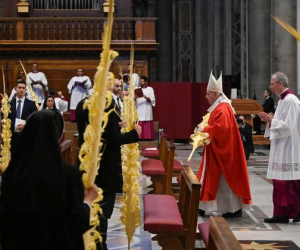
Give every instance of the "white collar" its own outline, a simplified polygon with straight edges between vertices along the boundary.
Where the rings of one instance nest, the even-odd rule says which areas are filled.
[[[112,92],[111,92],[114,99],[115,99],[116,101],[119,96],[116,95]]]
[[[220,96],[213,104],[208,110],[209,113],[212,113],[215,108],[221,103],[228,103],[228,102],[223,95],[220,95]]]
[[[25,100],[25,95],[24,97],[20,99],[17,97],[16,96],[16,101],[18,104],[18,100],[21,100],[23,104]]]

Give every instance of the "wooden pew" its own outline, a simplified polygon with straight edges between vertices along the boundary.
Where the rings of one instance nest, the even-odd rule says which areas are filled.
[[[165,154],[161,156],[161,160],[155,159],[146,159],[141,162],[142,169],[142,173],[147,176],[151,177],[152,184],[153,190],[149,193],[160,194],[170,194],[171,196],[172,190],[171,192],[172,180],[173,166],[175,151],[175,147],[173,143],[164,139],[163,145],[164,145],[162,150]]]
[[[161,139],[159,146],[159,148],[157,148],[154,150],[149,150],[149,147],[144,148],[141,150],[141,154],[142,156],[147,158],[162,159],[163,156],[164,158],[164,149],[165,141],[167,138],[166,134],[162,131],[161,131],[159,135],[159,136]]]
[[[60,144],[62,157],[64,161],[70,163],[71,161],[71,150],[72,140],[66,140]]]
[[[270,145],[270,141],[269,138],[264,137],[264,135],[253,135],[253,144],[256,145]]]
[[[71,149],[71,164],[75,166],[77,166],[78,162],[78,158],[79,150],[80,150],[78,144],[78,133],[73,135],[73,141]]]
[[[190,250],[195,248],[196,230],[198,215],[198,211],[200,192],[200,188],[201,186],[197,178],[189,166],[183,166],[179,202],[177,203],[174,197],[169,195],[144,195],[144,230],[157,235],[152,238],[152,240],[157,240],[159,245],[165,250]]]
[[[230,229],[228,224],[223,217],[211,216],[209,220],[209,222],[206,222],[198,224],[199,233],[206,246],[206,249],[211,250],[241,250],[243,249],[238,241]]]

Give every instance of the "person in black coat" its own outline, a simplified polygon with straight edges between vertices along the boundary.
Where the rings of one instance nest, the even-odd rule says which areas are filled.
[[[15,127],[16,118],[20,119],[25,121],[28,117],[31,114],[36,111],[37,111],[37,108],[34,102],[25,98],[26,90],[26,85],[24,81],[18,81],[16,87],[15,86],[16,93],[16,97],[11,100],[10,104],[11,108],[10,107],[11,111],[8,116],[8,117],[11,121],[11,130],[12,134],[11,143],[11,151],[12,153],[15,149],[17,145],[19,140],[20,134],[24,128],[25,124],[20,124],[16,126]]]
[[[239,127],[240,131],[242,131],[244,136],[245,136],[246,141],[247,145],[248,148],[250,153],[254,153],[254,147],[252,135],[252,126],[245,121],[245,117],[243,116],[239,116],[239,120],[242,120],[241,127]]]
[[[263,108],[264,112],[269,113],[273,113],[273,114],[275,113],[274,102],[274,101],[271,95],[272,95],[272,93],[270,89],[266,89],[264,92],[264,97],[266,98],[264,104],[263,103]]]
[[[239,130],[242,141],[245,154],[246,161],[247,160],[248,160],[250,155],[250,151],[249,146],[247,142],[247,134],[246,134],[244,129],[242,128],[243,124],[243,121],[241,119],[237,119],[237,123]]]
[[[20,135],[20,139],[13,154],[9,165],[3,174],[0,201],[0,226],[1,250],[84,250],[82,235],[85,231],[89,229],[89,222],[90,204],[97,196],[97,188],[95,186],[85,192],[81,178],[81,172],[73,166],[63,162],[59,143],[59,139],[63,131],[63,121],[60,113],[49,110],[42,110],[32,114],[28,119],[25,127]]]
[[[102,245],[98,244],[97,249],[107,249],[106,243],[108,220],[111,217],[115,203],[116,193],[122,193],[123,182],[121,156],[121,145],[138,142],[138,137],[141,132],[140,126],[136,124],[134,125],[134,129],[126,133],[121,133],[121,128],[119,124],[121,121],[120,117],[116,109],[116,103],[112,97],[111,105],[105,110],[107,112],[113,109],[114,111],[109,114],[108,123],[102,135],[103,144],[102,149],[102,155],[98,172],[95,182],[99,187],[103,189],[103,194],[104,198],[101,203],[101,207],[103,211],[103,215],[100,220],[100,226],[99,230],[102,237]],[[88,123],[88,115],[87,110],[83,110],[83,105],[79,103],[76,109],[76,116],[79,133],[79,139],[84,137],[80,134],[85,131],[83,129]],[[112,91],[116,94],[115,88],[115,86]]]
[[[266,89],[265,89],[263,94],[266,99],[265,100],[262,106],[263,106],[263,111],[269,114],[270,113],[275,113],[274,102],[274,101],[271,95],[272,95],[272,93],[270,89],[268,88]],[[256,131],[256,135],[260,135],[261,133],[261,120],[258,115],[256,115],[253,120],[254,127],[254,131]]]

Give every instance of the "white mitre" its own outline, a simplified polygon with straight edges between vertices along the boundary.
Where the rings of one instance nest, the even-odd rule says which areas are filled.
[[[207,91],[218,92],[216,93],[221,93],[223,92],[222,83],[222,71],[218,79],[217,81],[213,75],[212,74],[212,70],[211,72],[207,88]]]
[[[222,81],[222,71],[218,79],[217,81],[213,75],[212,74],[212,70],[211,72],[207,88],[207,92],[208,91],[219,93],[224,97],[224,101],[228,103],[231,107],[233,111],[234,114],[237,114],[232,106],[231,102],[223,92]]]

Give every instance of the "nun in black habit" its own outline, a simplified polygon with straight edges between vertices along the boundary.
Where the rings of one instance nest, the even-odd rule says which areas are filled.
[[[90,208],[84,201],[89,201],[94,199],[97,194],[95,190],[89,190],[84,196],[84,189],[79,170],[63,161],[61,155],[59,140],[63,130],[63,123],[62,116],[58,113],[51,110],[42,110],[32,114],[28,119],[25,127],[20,136],[20,142],[12,156],[9,166],[3,174],[0,203],[0,230],[1,250],[75,250],[84,249],[82,239],[82,235],[89,227],[89,214]]]

